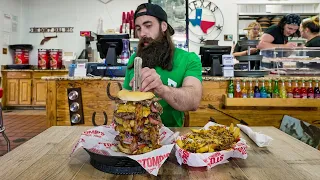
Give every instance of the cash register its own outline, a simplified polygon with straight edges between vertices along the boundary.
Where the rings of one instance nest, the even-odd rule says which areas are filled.
[[[124,77],[125,75],[127,66],[123,64],[119,64],[117,60],[121,53],[123,48],[123,44],[122,39],[129,39],[129,34],[109,34],[107,35],[97,35],[97,49],[100,55],[101,60],[102,59],[106,59],[104,63],[96,63],[98,62],[91,63],[87,63],[87,76],[92,76],[113,77]]]

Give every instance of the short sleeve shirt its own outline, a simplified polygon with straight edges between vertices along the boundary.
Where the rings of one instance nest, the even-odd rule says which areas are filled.
[[[178,48],[175,48],[174,52],[173,63],[173,67],[172,71],[164,70],[160,67],[155,68],[156,72],[159,74],[163,84],[172,87],[179,88],[182,86],[184,78],[191,76],[197,78],[202,83],[202,66],[201,61],[198,56],[194,53],[188,52]],[[163,108],[163,112],[161,115],[161,119],[164,125],[168,127],[180,127],[183,125],[184,113],[173,108],[164,100],[160,100],[160,104],[161,104]],[[134,75],[134,68],[130,69],[127,69],[123,87],[128,90],[132,90],[129,84],[132,79]],[[133,54],[129,59],[128,66],[132,64],[136,55],[137,54]]]

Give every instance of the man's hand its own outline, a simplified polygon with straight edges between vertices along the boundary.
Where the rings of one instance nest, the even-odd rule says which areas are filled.
[[[154,70],[156,69],[151,69],[147,67],[141,69],[141,80],[142,84],[140,90],[144,92],[151,91],[156,93],[160,91],[163,87],[164,86],[160,78],[160,75]],[[134,78],[133,78],[130,83],[131,88],[133,85]]]

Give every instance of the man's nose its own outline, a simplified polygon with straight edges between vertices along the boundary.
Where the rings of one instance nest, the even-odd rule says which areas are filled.
[[[140,37],[147,37],[147,30],[146,32],[145,28],[141,28],[140,35]]]

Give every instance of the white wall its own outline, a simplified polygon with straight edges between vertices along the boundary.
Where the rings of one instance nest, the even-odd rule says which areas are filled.
[[[3,32],[3,24],[4,14],[8,14],[16,16],[18,16],[18,28],[17,32],[12,32],[6,33],[10,35],[10,44],[15,44],[20,43],[21,39],[20,32],[20,26],[22,19],[22,13],[21,15],[22,5],[21,0],[0,0],[0,65],[8,64],[12,64],[13,63],[13,59],[11,54],[8,51],[8,55],[2,54],[2,48],[8,48],[8,46],[4,46],[3,43],[3,34],[4,36],[5,32]]]
[[[96,0],[28,0],[23,2],[23,8],[22,13],[24,16],[24,23],[22,29],[22,43],[29,43],[33,45],[34,49],[31,53],[30,65],[31,64],[37,65],[37,49],[42,48],[48,49],[51,48],[61,48],[65,51],[71,51],[76,52],[78,56],[85,46],[85,39],[80,36],[80,31],[89,30],[96,33],[99,17],[103,17],[103,24],[104,30],[111,28],[119,28],[122,20],[122,12],[125,11],[125,12],[133,10],[142,3],[147,2],[147,0],[112,0],[109,4],[104,4]],[[41,46],[40,43],[43,38],[43,34],[39,33],[29,33],[29,27],[74,27],[74,33],[58,33],[58,39],[52,39]],[[56,34],[50,34],[46,33],[45,36],[53,36]]]

